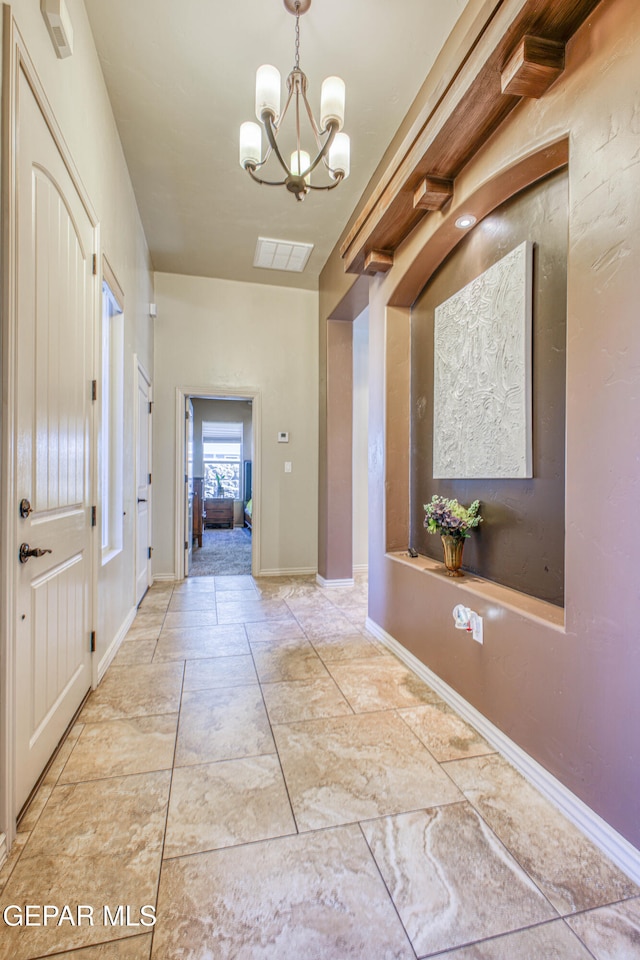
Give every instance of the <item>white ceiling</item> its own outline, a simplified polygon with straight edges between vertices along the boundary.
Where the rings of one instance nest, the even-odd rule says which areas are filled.
[[[293,65],[295,20],[277,0],[85,0],[155,269],[161,271],[315,288],[320,272],[379,161],[424,80],[438,52],[468,0],[317,0],[301,19],[301,66],[309,80],[309,98],[318,120],[320,85],[326,75],[337,74],[345,80],[347,92],[345,130],[351,137],[351,177],[331,193],[312,193],[300,204],[283,188],[258,187],[238,164],[238,132],[241,121],[254,119],[255,70],[266,61],[278,67],[284,80]],[[253,268],[257,236],[314,243],[315,248],[303,275]]]

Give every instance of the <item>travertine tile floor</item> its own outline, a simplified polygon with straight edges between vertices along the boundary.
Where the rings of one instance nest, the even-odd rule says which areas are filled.
[[[93,906],[94,924],[2,927],[0,958],[72,957],[76,960],[173,960],[407,960],[446,956],[450,960],[626,960],[640,957],[640,890],[607,860],[444,703],[365,630],[366,587],[319,589],[312,580],[220,577],[152,587],[100,688],[90,697],[23,820],[11,860],[0,873],[1,905]],[[129,926],[103,924],[103,906],[129,906]],[[157,908],[156,927],[136,926],[146,905]]]

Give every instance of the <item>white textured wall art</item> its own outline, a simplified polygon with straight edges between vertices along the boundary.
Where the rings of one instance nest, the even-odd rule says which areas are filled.
[[[435,309],[433,478],[526,478],[532,476],[531,397],[532,243],[524,242],[442,304]]]

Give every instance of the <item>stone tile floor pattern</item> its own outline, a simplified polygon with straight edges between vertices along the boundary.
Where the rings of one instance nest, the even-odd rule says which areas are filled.
[[[312,579],[230,576],[153,586],[99,689],[91,695],[20,823],[17,842],[0,874],[0,904],[93,906],[94,924],[2,928],[0,960],[53,956],[87,960],[412,960],[428,957],[468,960],[627,960],[640,957],[640,890],[568,822],[432,691],[365,629],[367,588],[364,578],[352,588],[319,588]],[[102,907],[129,906],[129,924],[104,925]],[[138,926],[145,905],[158,909],[155,927]]]

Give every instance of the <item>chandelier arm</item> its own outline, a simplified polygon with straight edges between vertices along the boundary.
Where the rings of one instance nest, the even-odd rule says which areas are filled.
[[[336,177],[335,182],[327,185],[319,185],[307,184],[307,190],[323,191],[327,191],[335,189],[344,178],[344,175],[342,171],[338,171],[334,176]]]
[[[305,93],[303,89],[302,94],[306,110],[316,141],[319,150],[321,147],[321,134],[327,131],[320,131]]]
[[[281,186],[286,184],[286,180],[276,181],[271,181],[265,180],[257,176],[255,172],[257,168],[252,165],[247,164],[245,168],[251,177],[254,181],[261,185],[272,186]],[[256,166],[261,166],[261,164]]]
[[[274,127],[273,118],[270,112],[264,111],[261,117],[267,136],[271,150],[274,152],[287,176],[291,173],[287,165],[282,156],[276,141],[276,135],[277,131]]]
[[[281,112],[277,122],[273,121],[273,128],[276,135],[278,132],[287,114],[292,98],[293,94],[293,90],[289,89],[288,95],[283,109]]]
[[[314,160],[303,174],[304,177],[310,174],[326,156],[327,153],[338,131],[338,123],[333,121],[329,125],[329,135],[324,144],[320,146],[319,152]],[[331,187],[332,189],[335,184],[332,184]]]
[[[252,164],[253,171],[258,170],[267,164],[272,152],[270,145],[267,149],[266,153],[262,159]]]

